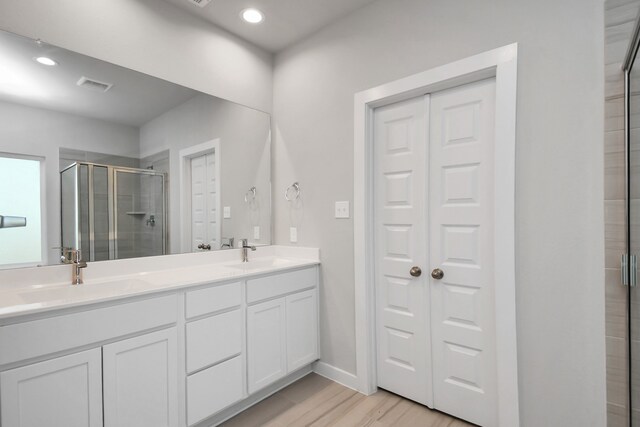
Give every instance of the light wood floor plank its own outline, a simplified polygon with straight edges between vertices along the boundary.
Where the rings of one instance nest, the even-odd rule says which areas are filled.
[[[371,396],[365,396],[341,385],[315,374],[310,374],[221,425],[225,427],[403,427],[473,427],[473,425],[440,412],[433,410],[384,390],[380,390]]]

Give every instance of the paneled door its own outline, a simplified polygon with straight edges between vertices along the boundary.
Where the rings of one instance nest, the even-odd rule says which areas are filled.
[[[211,152],[191,159],[191,205],[192,221],[191,225],[192,239],[192,251],[220,249],[220,214],[217,210],[217,200],[220,196],[219,191],[219,184],[216,180],[216,169],[217,165],[215,159],[216,153]]]
[[[489,79],[380,108],[374,112],[376,236],[376,265],[378,386],[482,426],[497,425],[497,418],[493,239],[494,197],[494,145],[495,79]]]
[[[419,273],[418,269],[426,267],[427,256],[426,233],[427,199],[427,151],[426,147],[429,97],[421,97],[379,108],[374,111],[374,126],[375,174],[374,178],[376,227],[375,235],[377,323],[377,369],[379,386],[426,405],[432,406],[430,335],[428,316],[429,293],[427,275]]]

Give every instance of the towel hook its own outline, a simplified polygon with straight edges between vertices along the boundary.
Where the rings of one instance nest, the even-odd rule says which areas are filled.
[[[293,201],[298,199],[300,195],[300,187],[298,182],[295,182],[285,190],[285,199],[288,201]],[[296,192],[291,196],[290,197],[290,193],[293,191],[292,190]]]

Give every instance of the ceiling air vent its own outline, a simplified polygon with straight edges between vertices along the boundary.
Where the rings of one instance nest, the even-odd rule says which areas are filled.
[[[189,2],[194,4],[202,8],[208,5],[211,1],[212,0],[188,0]]]
[[[78,81],[77,85],[84,88],[98,92],[105,92],[109,90],[113,85],[113,84],[102,82],[82,76]]]

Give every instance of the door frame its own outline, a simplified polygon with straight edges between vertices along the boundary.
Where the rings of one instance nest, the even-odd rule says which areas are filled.
[[[180,245],[182,253],[191,253],[191,183],[191,171],[190,162],[192,158],[198,157],[210,153],[214,153],[215,157],[216,167],[215,174],[217,189],[216,207],[218,236],[221,238],[222,221],[221,209],[221,187],[220,183],[221,171],[220,167],[221,163],[220,138],[212,140],[183,149],[179,151],[180,201]]]
[[[375,108],[430,93],[494,77],[496,81],[495,127],[495,205],[494,224],[495,264],[501,267],[495,271],[496,338],[498,413],[499,426],[519,427],[519,417],[516,326],[515,229],[515,165],[517,74],[517,42],[378,86],[355,94],[354,101],[354,250],[356,363],[358,391],[369,395],[377,391],[375,315],[374,241],[373,168],[373,112]]]

